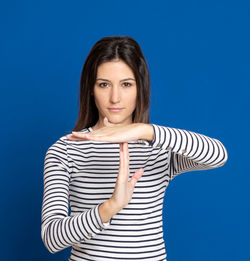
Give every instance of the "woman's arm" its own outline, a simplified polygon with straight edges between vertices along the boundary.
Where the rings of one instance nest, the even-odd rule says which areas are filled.
[[[147,123],[147,132],[145,128],[145,137],[152,135],[152,130],[154,134],[154,139],[150,142],[151,146],[159,148],[163,150],[167,150],[171,151],[171,165],[170,163],[171,171],[171,180],[178,174],[189,171],[197,170],[201,170],[215,168],[224,165],[227,160],[228,156],[227,152],[223,144],[219,140],[200,134],[186,130],[161,126],[153,124],[151,124],[151,131]]]
[[[72,245],[90,239],[109,226],[111,218],[130,202],[134,189],[136,183],[142,175],[144,169],[138,169],[129,181],[129,160],[128,143],[120,143],[120,161],[119,170],[115,187],[112,197],[108,200],[100,204],[93,208],[72,217],[68,216],[69,189],[70,175],[70,171],[68,166],[67,151],[66,145],[64,141],[60,139],[48,149],[45,157],[44,168],[44,190],[42,208],[42,218],[41,233],[42,239],[49,252],[54,253]]]
[[[42,213],[41,236],[45,246],[52,254],[72,245],[89,239],[102,231],[106,227],[109,225],[102,222],[99,212],[99,205],[93,208],[74,216],[70,217],[68,212],[69,190],[69,182],[70,178],[68,164],[66,145],[64,141],[60,139],[48,149],[45,157],[44,166],[44,187],[42,207]]]
[[[136,171],[129,181],[130,174],[129,165],[129,158],[128,143],[120,143],[120,161],[118,174],[114,191],[110,199],[101,204],[99,209],[102,222],[106,222],[109,220],[122,209],[131,201],[135,185],[142,175],[144,170],[141,168],[136,170]]]
[[[77,140],[89,140],[113,142],[125,142],[137,140],[147,140],[151,146],[159,148],[159,149],[171,151],[171,157],[170,172],[172,178],[178,174],[189,171],[196,170],[201,170],[215,168],[224,165],[228,157],[227,152],[223,144],[219,140],[200,134],[186,130],[162,126],[154,124],[134,123],[123,126],[106,126],[100,129],[86,134],[84,133],[74,133],[71,135],[67,135],[68,139]]]

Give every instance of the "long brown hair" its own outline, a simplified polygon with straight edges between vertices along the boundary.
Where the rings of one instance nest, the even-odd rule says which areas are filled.
[[[79,114],[78,119],[73,131],[79,131],[87,127],[93,126],[97,123],[99,115],[98,114],[98,110],[95,104],[94,97],[91,93],[93,93],[94,85],[96,81],[98,66],[103,63],[106,62],[119,59],[126,63],[132,70],[135,76],[137,88],[137,96],[136,107],[131,118],[133,123],[149,123],[150,88],[150,78],[147,64],[139,45],[133,38],[126,36],[111,36],[109,37],[104,37],[95,43],[87,57],[81,73],[80,84],[80,96],[79,94],[80,101]]]

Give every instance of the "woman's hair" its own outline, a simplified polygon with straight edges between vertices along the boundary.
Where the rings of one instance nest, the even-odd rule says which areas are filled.
[[[73,131],[79,131],[87,127],[95,125],[99,117],[98,110],[95,104],[93,93],[94,86],[96,81],[98,66],[105,62],[116,60],[121,60],[129,66],[133,72],[135,77],[137,88],[137,94],[136,107],[131,118],[133,123],[149,123],[150,88],[150,79],[148,67],[140,47],[136,41],[132,38],[127,36],[112,36],[110,37],[104,37],[95,43],[87,57],[81,73],[80,84],[80,103],[78,119]]]

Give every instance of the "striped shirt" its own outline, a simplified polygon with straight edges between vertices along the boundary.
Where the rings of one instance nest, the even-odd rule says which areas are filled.
[[[136,184],[132,199],[128,205],[119,212],[107,223],[102,223],[98,209],[99,205],[110,198],[114,189],[119,167],[119,143],[88,141],[78,141],[68,140],[65,135],[51,145],[47,151],[44,161],[44,189],[42,207],[42,215],[41,234],[44,244],[52,254],[68,247],[72,246],[71,253],[69,260],[73,261],[130,261],[134,260],[157,261],[166,261],[167,256],[163,236],[162,208],[165,190],[174,177],[181,173],[189,171],[210,169],[222,166],[227,161],[227,152],[221,141],[194,132],[152,124],[154,131],[154,137],[153,141],[140,140],[128,142],[129,156],[130,178],[139,167],[144,169],[143,175]],[[82,130],[81,132],[90,132],[94,130],[90,127]]]

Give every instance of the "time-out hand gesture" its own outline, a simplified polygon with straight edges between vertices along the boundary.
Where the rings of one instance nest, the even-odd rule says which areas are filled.
[[[85,133],[79,132],[71,132],[73,133],[66,136],[70,140],[87,140],[100,141],[118,143],[124,142],[135,141],[141,139],[143,139],[151,141],[153,139],[154,131],[153,133],[153,128],[150,124],[138,123],[133,123],[125,125],[120,126],[115,124],[110,123],[106,117],[105,117],[103,121],[103,127],[93,131]]]
[[[143,173],[143,169],[141,168],[137,170],[131,178],[132,179],[128,180],[129,178],[130,173],[129,166],[129,160],[128,143],[120,143],[120,164],[119,171],[116,184],[113,195],[112,195],[111,199],[115,205],[119,208],[119,210],[125,207],[130,201],[132,197],[135,185],[138,180],[139,180]]]
[[[119,171],[115,187],[113,194],[109,200],[100,205],[99,209],[101,218],[103,222],[107,222],[111,217],[117,213],[122,209],[131,201],[134,189],[136,183],[141,177],[144,171],[142,168],[138,169],[131,178],[129,181],[130,172],[129,167],[129,160],[128,143],[120,143],[120,162]]]

